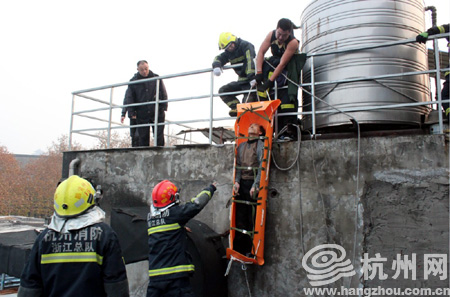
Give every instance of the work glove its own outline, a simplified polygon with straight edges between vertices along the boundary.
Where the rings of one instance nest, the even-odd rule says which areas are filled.
[[[211,197],[213,195],[217,188],[216,187],[217,183],[215,182],[214,182],[211,184],[206,188],[204,190],[208,191],[211,193]]]
[[[416,41],[420,43],[426,43],[427,39],[428,41],[428,36],[429,36],[428,32],[422,32],[422,33],[416,36]]]
[[[258,84],[260,84],[263,80],[263,74],[261,73],[259,73],[255,75],[255,79]]]
[[[253,88],[257,85],[257,83],[256,79],[254,79],[250,81],[250,85],[252,89]]]
[[[263,81],[265,82],[261,84],[258,84],[257,89],[258,92],[264,92],[268,89],[272,88],[274,86],[274,82],[270,80],[265,80],[267,81]]]
[[[221,68],[219,67],[215,67],[213,70],[214,75],[216,76],[220,76],[222,72]]]

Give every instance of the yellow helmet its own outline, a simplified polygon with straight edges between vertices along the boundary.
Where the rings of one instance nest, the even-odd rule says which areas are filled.
[[[72,175],[58,186],[55,192],[54,199],[54,207],[56,214],[60,217],[65,217],[65,218],[77,216],[81,214],[90,208],[95,205],[95,197],[96,191],[90,182],[76,175]]]
[[[220,34],[219,39],[219,49],[226,49],[232,42],[236,42],[237,38],[236,36],[229,32],[224,32]]]

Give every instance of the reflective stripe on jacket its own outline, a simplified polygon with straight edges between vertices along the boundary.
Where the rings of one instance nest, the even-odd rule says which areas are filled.
[[[149,265],[149,276],[152,281],[165,280],[173,279],[188,276],[194,271],[194,266],[192,263],[191,258],[187,251],[187,237],[185,228],[185,224],[192,218],[199,213],[211,198],[215,190],[211,186],[203,190],[203,191],[190,201],[184,204],[175,204],[175,205],[155,214],[149,213],[147,220],[148,225]]]
[[[218,67],[223,68],[228,62],[232,65],[236,64],[243,63],[243,66],[241,67],[234,68],[234,70],[239,77],[239,81],[249,81],[253,79],[256,71],[255,68],[254,59],[256,55],[255,50],[253,44],[242,39],[238,38],[236,44],[236,49],[232,52],[225,51],[219,55],[215,57],[212,66],[214,68]]]
[[[30,253],[29,260],[26,264],[21,276],[20,289],[21,293],[17,296],[33,296],[33,292],[41,292],[43,296],[65,297],[94,296],[128,296],[128,285],[126,272],[121,250],[117,236],[110,226],[104,223],[98,223],[76,230],[72,230],[68,233],[61,233],[47,228],[38,236]],[[108,288],[113,288],[108,294]]]

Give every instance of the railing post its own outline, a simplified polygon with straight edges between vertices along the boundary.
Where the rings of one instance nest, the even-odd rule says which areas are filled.
[[[275,139],[278,139],[279,135],[278,132],[279,134],[278,124],[279,120],[278,115],[278,107],[277,110],[275,112],[274,117],[275,121],[274,125],[275,131]],[[278,86],[276,80],[274,82],[274,96],[273,100],[278,99]]]
[[[108,130],[107,137],[107,147],[109,150],[111,143],[111,129],[112,113],[113,95],[114,87],[111,87],[110,95],[109,110]]]
[[[316,134],[315,107],[315,90],[314,83],[315,85],[314,70],[314,56],[311,56],[311,107],[312,115],[311,113],[312,134],[313,136]]]
[[[438,39],[433,39],[434,47],[435,60],[436,68],[435,76],[436,84],[436,97],[438,101],[437,107],[438,111],[439,125],[439,133],[441,134],[445,133],[443,131],[443,127],[442,106],[441,86],[440,79],[440,61],[438,43]]]
[[[160,79],[157,79],[156,82],[156,101],[155,108],[154,127],[154,146],[157,146],[158,128],[158,122],[159,100]],[[149,131],[149,135],[151,135],[151,131]],[[149,128],[150,130],[150,127]]]
[[[5,273],[2,273],[1,277],[0,286],[0,290],[4,290],[5,280]]]
[[[213,71],[211,71],[211,75],[210,92],[210,111],[209,130],[209,142],[210,146],[212,143],[212,139],[213,121],[213,102],[214,96],[213,92],[214,82],[214,78]]]
[[[74,114],[73,116],[74,111],[75,97],[77,95],[73,95],[72,98],[71,112],[70,125],[69,141],[68,146],[69,151],[73,150],[72,149],[72,138],[73,124],[73,120]]]

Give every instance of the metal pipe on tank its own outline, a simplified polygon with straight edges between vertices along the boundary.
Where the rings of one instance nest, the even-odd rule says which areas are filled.
[[[427,11],[431,11],[432,28],[433,27],[437,26],[437,10],[435,6],[428,6],[423,10]],[[437,78],[440,77],[440,72],[438,76],[438,73],[435,80],[435,86],[436,94],[435,98],[437,98],[437,91],[439,87],[438,86],[440,83],[440,79]],[[433,51],[436,52],[436,48],[437,40],[433,40]],[[434,55],[435,65],[438,65],[439,61],[439,58],[436,59],[436,55]]]
[[[433,6],[427,6],[426,8],[425,6],[425,11],[431,11],[432,21],[432,27],[437,26],[437,9]]]

